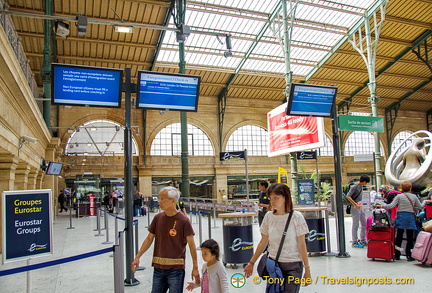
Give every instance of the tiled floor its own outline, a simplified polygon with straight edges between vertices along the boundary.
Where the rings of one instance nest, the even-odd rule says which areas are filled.
[[[366,249],[351,248],[347,242],[350,258],[339,258],[332,256],[315,256],[310,259],[313,280],[313,284],[307,287],[302,287],[301,292],[375,292],[379,291],[388,292],[432,292],[432,268],[424,266],[417,262],[407,262],[403,260],[392,262],[371,261],[366,258]],[[30,273],[32,292],[114,292],[113,259],[110,252],[94,257],[37,270]],[[68,213],[61,213],[54,221],[53,233],[54,252],[52,256],[36,258],[31,261],[35,263],[72,256],[108,247],[113,244],[101,244],[106,240],[105,236],[95,236],[96,218],[72,218],[75,229],[66,229],[70,226]],[[151,292],[152,273],[151,262],[152,248],[141,258],[141,265],[147,267],[144,271],[139,271],[134,275],[140,282],[138,286],[125,287],[125,292]],[[26,286],[27,280],[26,273],[0,277],[0,292],[26,292]],[[347,280],[339,278],[381,278],[368,280],[379,282],[385,280],[396,281],[396,278],[414,278],[414,284],[396,285],[375,284],[371,285],[341,284],[331,284]],[[265,292],[265,284],[255,284],[250,277],[242,288],[230,287],[230,292]],[[212,238],[216,239],[222,247],[223,242],[222,224],[220,220],[212,221],[211,226]],[[139,217],[139,240],[140,244],[147,234],[148,217]],[[331,247],[333,252],[337,250],[334,218],[330,218]],[[1,270],[17,267],[24,266],[27,262],[21,261],[0,266]],[[202,240],[208,239],[208,221],[204,219],[202,229]],[[191,264],[189,252],[187,252],[186,281],[189,281]],[[110,234],[110,240],[113,241],[114,233],[114,218],[109,216]],[[236,273],[242,273],[242,268],[226,268],[229,278]],[[194,216],[192,220],[196,234],[195,240],[198,247],[199,240],[197,220]],[[253,224],[255,246],[259,239],[259,233],[258,224]],[[347,217],[345,221],[347,240],[350,234],[351,218]],[[200,268],[203,261],[198,251]],[[118,227],[122,228],[124,224],[121,220]],[[198,288],[193,292],[200,292]]]

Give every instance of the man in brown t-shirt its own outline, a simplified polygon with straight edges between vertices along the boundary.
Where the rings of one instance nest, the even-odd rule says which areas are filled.
[[[139,259],[148,249],[155,238],[155,242],[152,263],[154,270],[152,286],[152,293],[165,293],[169,289],[171,293],[183,292],[185,272],[185,260],[186,244],[188,244],[193,263],[192,275],[192,279],[199,283],[200,279],[198,268],[196,246],[194,240],[194,231],[188,218],[176,209],[177,202],[180,196],[180,192],[174,187],[164,187],[159,194],[159,206],[163,211],[155,216],[148,229],[149,233],[143,242],[140,249],[131,265],[134,273],[139,265]]]

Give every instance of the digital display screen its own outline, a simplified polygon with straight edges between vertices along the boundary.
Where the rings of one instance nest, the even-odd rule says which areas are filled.
[[[49,175],[60,175],[62,168],[63,164],[62,163],[54,162],[50,162],[47,168],[46,174]]]
[[[334,103],[338,87],[313,85],[298,83],[292,83],[291,85],[288,103],[286,113],[287,115],[304,116],[331,117]]]
[[[60,105],[85,106],[110,107],[121,107],[122,80],[123,69],[116,69],[59,64],[54,63],[52,66],[52,103]]]
[[[164,73],[144,71],[138,71],[137,108],[148,109],[173,110],[182,111],[197,111],[199,92],[200,80],[200,76],[179,74]]]

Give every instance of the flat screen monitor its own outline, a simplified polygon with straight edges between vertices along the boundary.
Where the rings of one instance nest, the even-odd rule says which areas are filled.
[[[62,168],[63,164],[58,162],[49,162],[46,172],[47,175],[60,175]]]
[[[179,74],[154,72],[146,71],[138,71],[137,108],[149,109],[188,111],[197,112],[199,91],[200,83],[200,76]]]
[[[337,91],[337,87],[306,84],[300,83],[293,83],[291,84],[286,113],[287,115],[302,116],[331,117]]]
[[[117,69],[81,66],[54,63],[52,66],[52,103],[59,105],[86,106],[109,107],[121,107],[122,81],[123,69]]]

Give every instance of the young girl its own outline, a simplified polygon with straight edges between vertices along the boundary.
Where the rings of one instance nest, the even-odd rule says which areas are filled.
[[[202,268],[201,291],[203,293],[228,293],[229,291],[228,280],[225,269],[223,265],[219,260],[220,251],[218,243],[214,239],[210,239],[203,242],[200,246],[203,260],[207,263],[204,263]],[[187,290],[191,291],[195,288],[200,287],[197,285],[193,282],[188,282]]]

